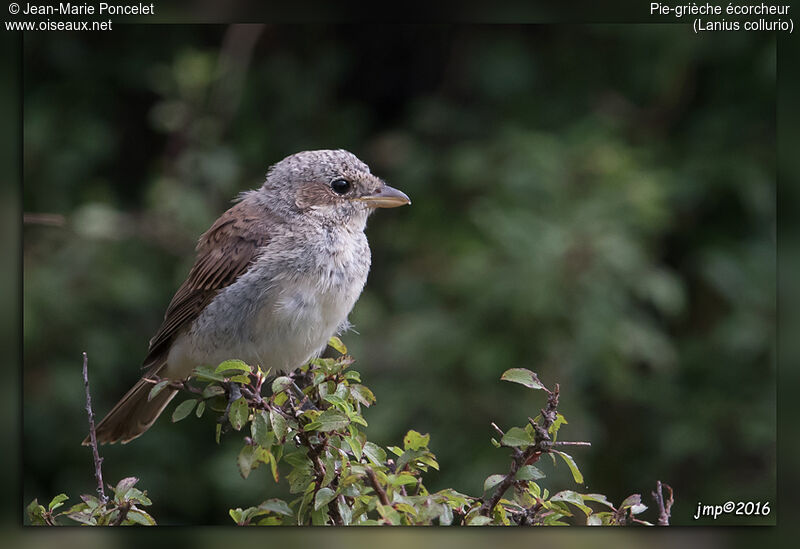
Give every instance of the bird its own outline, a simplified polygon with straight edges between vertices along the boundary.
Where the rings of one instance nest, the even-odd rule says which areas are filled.
[[[262,187],[241,193],[232,207],[223,213],[197,241],[195,262],[166,309],[163,322],[151,340],[143,363],[144,375],[96,426],[96,439],[99,444],[133,441],[149,429],[180,389],[170,385],[148,400],[154,379],[186,380],[199,365],[216,365],[233,358],[276,372],[290,372],[323,353],[330,338],[349,327],[348,316],[364,288],[372,261],[365,230],[367,219],[377,208],[392,208],[412,203],[407,195],[372,174],[369,167],[352,153],[339,149],[302,151],[288,156],[270,167]],[[82,445],[91,444],[88,435]]]

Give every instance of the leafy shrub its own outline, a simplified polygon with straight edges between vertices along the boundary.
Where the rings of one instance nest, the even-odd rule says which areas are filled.
[[[636,517],[648,508],[637,493],[615,506],[603,495],[566,489],[553,493],[537,483],[547,475],[537,464],[545,454],[551,458],[553,467],[561,459],[569,469],[576,484],[585,483],[575,460],[560,448],[574,445],[589,446],[588,442],[567,442],[556,440],[567,419],[558,412],[559,386],[550,391],[532,371],[522,368],[508,369],[500,378],[547,394],[546,405],[523,426],[514,426],[505,431],[492,423],[499,436],[490,443],[511,453],[511,465],[507,473],[490,475],[484,482],[484,494],[477,498],[449,488],[430,493],[422,481],[425,473],[440,466],[429,447],[431,436],[409,429],[400,446],[382,447],[368,439],[364,429],[369,425],[361,412],[377,401],[371,390],[361,383],[361,374],[350,367],[354,362],[338,337],[329,341],[339,357],[315,359],[292,373],[269,380],[269,372],[237,360],[229,360],[216,367],[195,368],[194,383],[154,379],[150,399],[169,385],[182,387],[190,397],[177,404],[171,419],[179,422],[193,413],[199,418],[208,410],[218,414],[215,439],[235,431],[244,435],[237,462],[243,478],[262,465],[269,468],[275,482],[287,481],[290,493],[297,497],[289,502],[272,497],[253,507],[230,509],[229,514],[237,525],[554,525],[587,524],[597,525],[652,524]],[[34,500],[27,509],[31,524],[56,525],[59,516],[87,525],[156,524],[151,516],[139,508],[151,503],[145,492],[133,488],[138,479],[130,477],[118,482],[112,499],[82,495],[82,502],[63,512],[54,514],[68,497],[60,493],[46,508]],[[660,484],[653,494],[659,506],[659,524],[667,524],[672,500],[671,488],[665,503]],[[264,386],[270,386],[269,396],[264,395]]]

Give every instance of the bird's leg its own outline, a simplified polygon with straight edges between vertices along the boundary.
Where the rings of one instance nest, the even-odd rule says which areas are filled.
[[[318,410],[318,409],[303,392],[293,379],[292,382],[292,387],[296,392],[299,399],[300,407],[303,411],[311,409]]]
[[[225,390],[227,401],[226,407],[224,412],[217,421],[224,425],[228,423],[230,408],[233,402],[242,397],[239,385],[233,382],[225,382],[221,384]]]

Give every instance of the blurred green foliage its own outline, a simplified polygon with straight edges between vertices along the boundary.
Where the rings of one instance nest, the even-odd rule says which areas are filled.
[[[530,367],[547,384],[560,383],[573,438],[594,444],[574,453],[591,485],[582,488],[617,501],[661,478],[675,489],[674,524],[691,523],[696,502],[775,500],[775,41],[769,34],[721,33],[700,39],[679,26],[354,26],[295,25],[258,27],[129,25],[103,35],[29,34],[25,37],[24,210],[64,216],[64,224],[30,223],[24,228],[24,498],[85,491],[92,483],[91,457],[80,441],[86,433],[79,352],[88,351],[96,412],[102,415],[141,374],[136,370],[170,298],[189,270],[194,242],[239,191],[259,186],[269,165],[298,150],[346,147],[414,200],[411,208],[376,214],[368,227],[374,265],[365,291],[350,317],[357,331],[342,336],[379,398],[367,415],[371,439],[385,445],[412,429],[429,434],[443,472],[426,477],[426,486],[472,493],[505,462],[485,441],[492,432],[488,420],[511,425],[533,406],[528,393],[494,381],[509,367]],[[148,488],[159,523],[227,523],[227,508],[261,497],[267,482],[243,482],[236,468],[237,443],[216,446],[204,422],[161,422],[133,444],[102,449],[108,479],[137,475]]]

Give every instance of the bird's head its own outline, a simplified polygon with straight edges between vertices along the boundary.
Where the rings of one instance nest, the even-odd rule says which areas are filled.
[[[410,204],[410,199],[402,192],[388,185],[370,172],[369,167],[350,152],[343,150],[315,150],[297,153],[285,158],[270,168],[263,189],[286,207],[331,223],[352,224],[366,223],[367,216],[377,208],[390,208]]]

